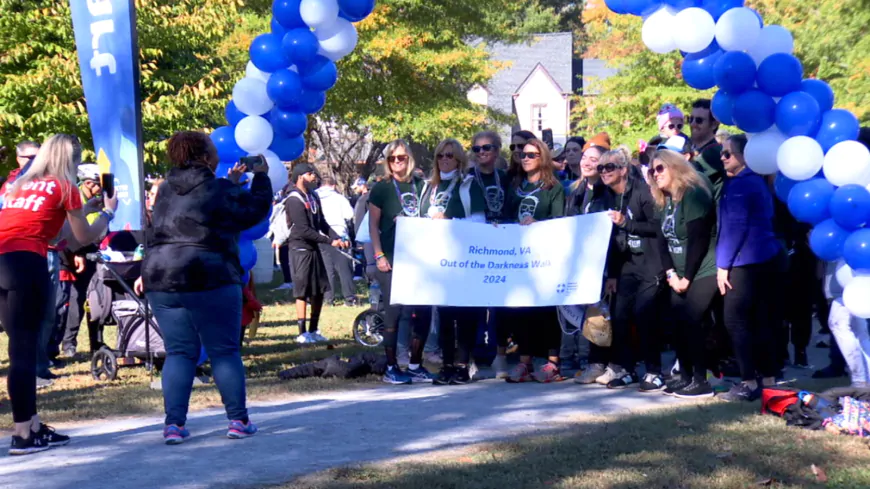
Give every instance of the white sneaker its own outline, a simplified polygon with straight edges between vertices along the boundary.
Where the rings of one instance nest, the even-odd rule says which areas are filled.
[[[316,341],[310,334],[306,332],[301,334],[297,336],[296,341],[297,343],[302,344],[308,344],[315,343]]]
[[[272,291],[284,290],[288,290],[293,288],[293,284],[291,283],[284,283],[279,286],[271,290],[274,290]]]
[[[620,372],[617,372],[608,366],[605,371],[602,375],[595,379],[595,382],[602,385],[607,385],[612,381],[620,378]]]
[[[330,340],[318,332],[313,332],[315,333],[309,333],[309,336],[314,339],[315,342],[327,342]]]

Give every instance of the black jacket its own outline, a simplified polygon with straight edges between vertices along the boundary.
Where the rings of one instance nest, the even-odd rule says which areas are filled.
[[[241,284],[243,272],[240,264],[238,242],[240,232],[257,224],[267,217],[272,201],[271,183],[267,175],[256,173],[249,192],[225,178],[217,178],[209,168],[197,166],[182,169],[177,167],[170,170],[165,181],[160,187],[152,218],[153,230],[149,248],[144,259],[142,273],[143,283],[147,291],[191,292],[217,289],[226,285]]]
[[[617,277],[625,265],[630,263],[635,272],[639,272],[645,277],[651,279],[662,276],[664,271],[661,256],[663,238],[660,219],[655,208],[655,203],[648,185],[642,179],[630,177],[624,195],[618,196],[610,190],[613,208],[622,212],[627,217],[622,227],[614,226],[615,235],[610,247],[617,248],[610,258],[616,261],[609,264],[609,273],[617,273],[613,277]],[[629,240],[640,239],[640,252],[630,249]]]
[[[292,189],[289,194],[285,204],[285,212],[290,233],[288,244],[292,249],[313,251],[318,249],[318,244],[328,244],[335,240],[340,238],[328,224],[323,214],[321,202],[316,192],[310,191],[307,197],[299,189]]]

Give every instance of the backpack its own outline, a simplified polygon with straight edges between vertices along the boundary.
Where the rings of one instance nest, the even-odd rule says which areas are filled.
[[[294,196],[304,203],[305,201],[298,192],[291,192],[288,196],[274,207],[272,215],[270,218],[269,231],[268,237],[272,240],[273,246],[282,246],[287,243],[290,237],[291,230],[288,224],[286,214],[286,203],[288,199]]]

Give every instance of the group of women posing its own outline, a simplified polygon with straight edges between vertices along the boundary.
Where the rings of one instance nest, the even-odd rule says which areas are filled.
[[[717,204],[709,181],[693,166],[691,148],[660,146],[651,159],[647,176],[642,174],[625,149],[609,149],[609,142],[568,140],[565,151],[566,163],[575,180],[567,189],[558,181],[549,148],[529,132],[514,133],[509,147],[511,155],[508,171],[498,168],[502,146],[499,135],[484,131],[473,138],[470,169],[466,151],[452,138],[439,143],[435,152],[437,167],[430,182],[413,176],[415,163],[408,144],[398,139],[385,148],[387,178],[373,187],[369,202],[370,228],[377,265],[377,279],[385,296],[385,347],[389,368],[383,380],[390,383],[433,382],[441,384],[462,384],[469,381],[468,365],[478,325],[488,314],[496,323],[498,349],[494,365],[498,377],[511,382],[551,382],[565,379],[560,372],[560,347],[563,341],[556,307],[496,308],[440,307],[440,340],[444,360],[443,369],[435,376],[422,367],[423,350],[430,327],[431,307],[414,307],[410,363],[406,372],[399,368],[396,356],[398,322],[403,306],[390,304],[391,267],[395,242],[396,218],[400,216],[530,225],[540,220],[606,211],[613,223],[603,295],[612,309],[613,344],[609,349],[591,345],[588,368],[574,379],[578,383],[620,388],[636,385],[644,392],[663,392],[683,397],[713,396],[713,390],[706,379],[705,336],[717,299],[724,301],[724,322],[730,334],[743,380],[724,396],[726,400],[753,400],[759,396],[761,385],[772,382],[776,369],[773,359],[771,282],[781,250],[772,230],[773,202],[765,180],[745,167],[743,135],[727,140],[721,159],[728,177]],[[673,340],[680,366],[679,374],[669,379],[662,375],[661,344],[663,324],[675,324]],[[506,357],[508,338],[513,338],[519,347],[520,363],[508,372]],[[535,355],[548,357],[543,367],[535,371],[532,360]],[[634,370],[639,361],[645,366],[642,379]]]

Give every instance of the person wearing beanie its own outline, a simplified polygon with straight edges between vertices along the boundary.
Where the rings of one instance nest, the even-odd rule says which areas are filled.
[[[593,146],[597,146],[605,149],[609,151],[611,148],[612,143],[609,134],[605,132],[601,132],[596,135],[584,144],[583,149],[584,154],[588,148]]]
[[[673,104],[668,103],[662,106],[656,117],[657,126],[661,136],[666,139],[675,136],[685,136],[682,131],[684,126],[685,120],[683,112]]]

